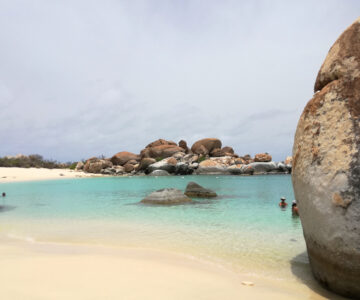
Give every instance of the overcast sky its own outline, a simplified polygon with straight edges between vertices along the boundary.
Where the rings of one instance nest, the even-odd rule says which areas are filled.
[[[137,1],[104,0],[100,1],[34,1],[0,0],[0,156],[6,155],[39,153],[45,157],[62,161],[77,160],[103,154],[109,156],[123,150],[138,152],[148,143],[159,138],[175,140],[185,139],[189,145],[203,137],[219,137],[225,145],[232,146],[239,155],[270,152],[275,160],[283,160],[291,151],[296,125],[303,108],[312,95],[316,75],[330,47],[343,30],[360,15],[360,0],[288,1],[213,1],[209,0]]]

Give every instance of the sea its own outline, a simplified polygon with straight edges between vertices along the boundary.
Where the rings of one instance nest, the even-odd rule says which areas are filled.
[[[88,178],[6,183],[0,185],[0,192],[6,192],[7,196],[1,199],[0,224],[0,236],[7,239],[22,240],[28,243],[59,243],[152,249],[157,249],[175,252],[192,258],[210,262],[239,273],[279,280],[301,279],[312,280],[300,218],[292,214],[291,206],[294,196],[290,175],[234,176],[196,176],[168,176],[156,177],[148,176]],[[175,188],[185,191],[186,186],[191,180],[216,192],[218,197],[210,199],[193,199],[192,203],[166,206],[158,205],[154,206],[139,203],[148,194],[161,188]],[[284,210],[278,206],[281,197],[285,197],[289,205]]]

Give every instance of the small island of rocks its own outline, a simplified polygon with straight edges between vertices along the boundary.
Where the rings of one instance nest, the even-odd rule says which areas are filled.
[[[287,157],[283,162],[274,162],[271,155],[267,153],[260,153],[252,157],[248,154],[241,156],[235,153],[234,149],[229,146],[222,146],[222,142],[216,138],[205,138],[197,141],[189,148],[186,141],[181,140],[177,143],[167,140],[159,139],[149,144],[138,154],[125,151],[119,152],[115,154],[110,158],[105,158],[93,157],[77,164],[76,170],[81,170],[89,173],[93,173],[116,176],[133,175],[148,175],[155,176],[178,175],[249,175],[272,174],[287,174],[291,173],[292,165],[292,156]]]

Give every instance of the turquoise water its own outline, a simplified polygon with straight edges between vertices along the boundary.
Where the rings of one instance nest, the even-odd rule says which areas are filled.
[[[201,176],[137,177],[114,177],[10,183],[0,185],[0,189],[8,194],[3,203],[14,208],[0,213],[0,233],[9,238],[23,239],[30,242],[57,242],[90,243],[104,245],[138,247],[158,248],[174,251],[215,262],[241,272],[253,272],[281,279],[289,276],[291,260],[306,250],[300,220],[291,214],[291,204],[285,211],[279,208],[278,203],[281,196],[285,196],[289,204],[294,198],[290,175],[272,175],[270,176]],[[160,188],[173,187],[184,190],[188,181],[194,181],[217,192],[220,197],[213,199],[198,199],[192,204],[168,206],[152,206],[140,204],[140,200],[149,193]],[[302,263],[307,264],[306,258]]]

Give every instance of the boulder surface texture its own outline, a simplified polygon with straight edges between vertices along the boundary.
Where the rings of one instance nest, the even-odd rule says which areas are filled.
[[[222,144],[220,140],[215,138],[205,138],[194,143],[191,148],[192,152],[196,154],[200,154],[205,155],[209,154],[215,149],[221,149]]]
[[[298,205],[312,271],[316,279],[326,287],[340,294],[360,300],[360,141],[360,17],[339,37],[330,50],[318,74],[315,85],[315,93],[313,97],[307,104],[300,118],[296,132],[293,149],[292,176],[295,195]]]
[[[167,188],[159,190],[158,190],[150,194],[140,201],[143,203],[165,205],[172,204],[176,204],[189,202],[193,201],[190,198],[183,194],[181,190],[176,189],[172,188]]]
[[[205,188],[198,184],[194,182],[189,182],[187,185],[185,192],[185,195],[190,197],[205,198],[216,197],[217,195],[215,192],[209,189]]]

